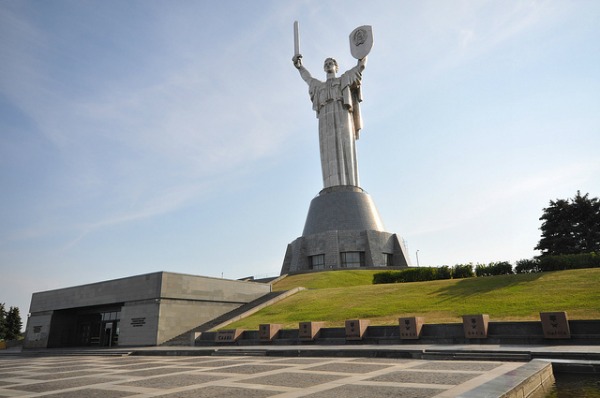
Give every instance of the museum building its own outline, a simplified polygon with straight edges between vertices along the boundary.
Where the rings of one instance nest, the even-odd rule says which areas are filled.
[[[263,296],[271,291],[271,285],[256,282],[232,280],[165,272],[157,272],[148,274],[129,277],[84,285],[34,293],[32,297],[23,348],[40,348],[86,346],[156,346],[230,311]]]

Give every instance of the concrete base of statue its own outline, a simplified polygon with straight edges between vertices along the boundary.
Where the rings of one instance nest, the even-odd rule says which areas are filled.
[[[409,257],[401,238],[395,234],[386,232],[376,207],[371,197],[363,189],[353,186],[336,186],[324,189],[311,202],[302,236],[298,238],[288,245],[282,268],[280,274],[296,273],[310,271],[355,268],[390,267],[406,267],[410,265]]]

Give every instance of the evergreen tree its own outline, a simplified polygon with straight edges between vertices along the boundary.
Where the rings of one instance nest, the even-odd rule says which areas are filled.
[[[5,340],[14,340],[18,338],[21,334],[22,322],[20,315],[19,308],[17,307],[10,307],[9,311],[7,312],[5,324],[6,324],[6,335]]]
[[[600,201],[596,198],[589,198],[587,193],[582,196],[579,190],[573,199],[550,201],[550,207],[544,209],[544,213],[540,219],[543,223],[541,227],[542,237],[535,249],[542,251],[542,256],[549,255],[574,254],[596,252],[600,252]]]
[[[0,340],[4,340],[6,337],[6,316],[5,305],[4,303],[0,303]]]

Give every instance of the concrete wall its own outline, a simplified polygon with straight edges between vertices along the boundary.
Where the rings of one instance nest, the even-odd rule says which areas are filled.
[[[143,300],[125,303],[121,310],[121,318],[119,326],[119,345],[124,346],[149,346],[157,344],[158,326],[159,322],[160,304],[159,297],[149,300]]]
[[[241,304],[235,303],[213,302],[202,302],[183,300],[174,300],[162,299],[160,306],[160,317],[156,344],[159,345],[202,324],[239,307]]]
[[[39,312],[53,310],[102,305],[157,298],[160,296],[160,289],[162,276],[162,272],[148,274],[72,287],[34,293],[32,296],[32,300],[29,312],[33,314]]]
[[[157,344],[161,344],[170,339],[228,312],[233,310],[270,292],[271,286],[266,284],[188,275],[169,273],[164,273],[163,278],[160,305],[160,318],[157,336]]]
[[[171,273],[164,272],[162,281],[161,298],[231,303],[244,304],[272,291],[270,285],[251,282],[240,281],[218,278]]]
[[[28,318],[27,322],[23,347],[26,348],[43,348],[47,347],[50,330],[50,328],[53,311],[46,311],[33,314]]]

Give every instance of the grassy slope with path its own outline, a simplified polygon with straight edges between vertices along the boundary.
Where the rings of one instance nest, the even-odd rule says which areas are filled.
[[[276,284],[273,290],[287,290],[301,285],[308,289],[260,311],[254,315],[228,326],[257,330],[259,323],[281,323],[287,328],[297,328],[300,321],[326,321],[328,326],[341,326],[346,319],[367,318],[375,325],[395,325],[399,316],[425,316],[425,323],[440,323],[461,322],[461,315],[483,313],[489,314],[492,321],[509,320],[538,320],[540,311],[567,311],[569,319],[600,319],[600,269],[582,269],[565,271],[446,280],[397,284],[372,285],[372,274],[378,271],[360,270],[324,272],[298,275],[287,277]]]

